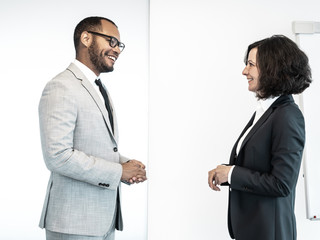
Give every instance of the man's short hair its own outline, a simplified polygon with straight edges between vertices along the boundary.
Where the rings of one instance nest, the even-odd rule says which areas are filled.
[[[82,32],[87,31],[93,31],[102,30],[101,25],[101,20],[105,20],[111,23],[115,26],[117,27],[117,25],[111,20],[107,18],[95,16],[91,17],[88,17],[79,22],[74,31],[74,44],[76,51],[77,51],[80,41],[80,39]]]

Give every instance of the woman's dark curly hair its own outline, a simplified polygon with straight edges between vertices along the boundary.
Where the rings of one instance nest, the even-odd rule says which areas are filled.
[[[311,76],[311,70],[308,62],[308,58],[304,52],[300,50],[296,43],[282,35],[276,35],[256,42],[248,46],[245,58],[245,63],[247,63],[249,53],[252,48],[257,48],[257,54],[256,56],[257,66],[259,70],[259,85],[255,96],[259,99],[265,99],[274,96],[293,94],[298,94],[303,92],[309,86],[312,81]]]

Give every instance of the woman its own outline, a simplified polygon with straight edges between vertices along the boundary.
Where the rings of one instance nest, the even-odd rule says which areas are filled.
[[[286,37],[277,35],[254,43],[248,47],[245,59],[245,67],[242,73],[247,78],[249,91],[255,92],[258,102],[257,110],[253,115],[249,122],[240,135],[232,150],[229,165],[220,165],[209,172],[208,183],[213,190],[220,191],[219,185],[229,185],[228,227],[231,238],[238,240],[296,240],[296,227],[294,211],[295,193],[296,184],[299,172],[305,140],[305,128],[303,115],[294,101],[291,94],[301,93],[311,84],[311,72],[307,57],[298,47],[295,43]]]

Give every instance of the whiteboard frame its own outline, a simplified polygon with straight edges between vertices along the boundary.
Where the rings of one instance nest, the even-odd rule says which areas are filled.
[[[300,42],[300,36],[306,34],[315,34],[320,33],[320,22],[304,21],[294,21],[292,24],[292,28],[294,35],[295,33],[296,43],[297,43],[299,47],[301,47]],[[306,212],[306,218],[310,220],[320,220],[320,214],[318,214],[313,210],[315,209],[311,209],[310,190],[308,174],[307,159],[307,155],[306,150],[307,146],[305,148],[303,159],[303,173],[305,190]],[[299,94],[299,104],[302,111],[304,112],[304,105],[303,94]]]

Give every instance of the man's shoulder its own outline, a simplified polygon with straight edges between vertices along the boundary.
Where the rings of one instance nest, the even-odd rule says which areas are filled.
[[[74,92],[77,88],[81,87],[81,79],[77,78],[76,75],[68,68],[58,74],[49,81],[47,83],[45,87],[45,90],[49,90],[51,92],[55,92],[59,91],[59,92],[63,91],[70,92]]]
[[[80,79],[77,76],[73,70],[72,66],[71,68],[69,67],[73,65],[71,63],[65,70],[59,73],[49,81],[52,82],[60,82],[66,84],[74,84],[74,80],[75,81],[79,82]]]

